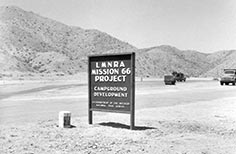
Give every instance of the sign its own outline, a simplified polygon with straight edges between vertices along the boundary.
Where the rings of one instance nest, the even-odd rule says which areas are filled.
[[[89,79],[88,83],[89,87],[89,124],[92,124],[92,111],[116,112],[119,113],[127,113],[131,115],[131,130],[134,126],[134,101],[135,95],[134,97],[135,91],[135,53],[129,53],[127,54],[106,55],[92,56],[88,57],[88,71]]]

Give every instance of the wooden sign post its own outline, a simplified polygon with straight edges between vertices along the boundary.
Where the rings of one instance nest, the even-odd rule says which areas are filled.
[[[125,113],[130,114],[130,129],[134,130],[135,122],[135,53],[128,53],[124,54],[116,54],[108,55],[88,56],[88,77],[89,78],[88,83],[89,101],[88,110],[89,120],[89,124],[93,124],[93,111],[113,112],[118,113]]]

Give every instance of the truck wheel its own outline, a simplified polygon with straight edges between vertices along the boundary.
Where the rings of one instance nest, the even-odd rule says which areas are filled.
[[[229,83],[225,83],[225,85],[229,85]]]
[[[233,82],[232,85],[235,85],[235,82]]]
[[[223,82],[219,82],[221,83],[219,84],[223,86],[224,83]]]

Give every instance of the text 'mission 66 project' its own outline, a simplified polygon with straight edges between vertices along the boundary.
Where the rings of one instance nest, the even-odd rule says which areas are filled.
[[[92,112],[95,111],[112,112],[121,113],[125,113],[130,114],[130,129],[134,129],[134,125],[135,95],[135,53],[126,53],[122,54],[116,54],[104,55],[88,56],[88,74],[89,78],[88,82],[89,102],[88,108],[89,116],[89,124],[92,124]]]

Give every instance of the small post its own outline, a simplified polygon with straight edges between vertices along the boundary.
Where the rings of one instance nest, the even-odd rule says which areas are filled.
[[[67,111],[60,111],[59,114],[59,127],[62,128],[70,128],[71,126],[70,122],[71,124],[71,112]]]

